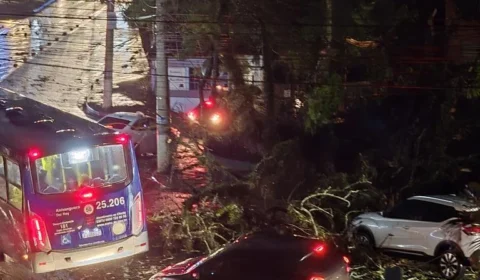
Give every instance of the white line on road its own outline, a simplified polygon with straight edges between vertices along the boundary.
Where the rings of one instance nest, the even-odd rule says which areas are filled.
[[[4,81],[5,80],[15,71],[27,64],[25,63],[21,63],[21,65],[15,69],[6,73],[2,76],[0,76],[0,82]],[[95,18],[101,13],[103,12],[108,8],[105,6],[88,16],[91,17],[91,20],[95,20]],[[38,57],[42,55],[41,51],[39,54],[33,57],[29,57],[25,62],[29,62],[36,59]],[[80,30],[80,26],[75,28],[69,33],[68,34],[69,36],[76,32],[76,31]],[[57,41],[58,42],[64,42],[68,40],[68,36],[63,36],[62,38]],[[16,26],[20,24],[18,23],[17,23],[9,29],[11,30]],[[54,44],[51,45],[54,46]]]
[[[9,89],[2,87],[0,87],[0,89],[10,93],[15,93],[15,92]]]

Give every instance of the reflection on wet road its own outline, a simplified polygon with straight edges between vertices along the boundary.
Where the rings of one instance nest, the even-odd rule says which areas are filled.
[[[67,33],[82,27],[83,18],[94,16],[96,12],[105,6],[93,1],[89,2],[77,1],[59,0],[34,17],[20,20],[16,20],[0,21],[0,53],[0,81],[6,78],[15,68],[20,66],[25,61],[37,55],[44,47],[52,45]]]
[[[86,117],[77,105],[88,96],[97,95],[102,93],[105,47],[106,13],[106,6],[97,1],[85,2],[81,1],[59,0],[59,2],[35,17],[17,22],[9,22],[4,29],[8,31],[8,36],[2,36],[0,47],[2,67],[0,86],[23,94],[27,97],[82,117]],[[115,31],[114,52],[114,83],[141,78],[147,67],[147,63],[144,57],[138,32],[130,28],[123,18],[121,12],[123,6],[117,5],[117,27]],[[114,93],[114,98],[136,103],[128,97]]]

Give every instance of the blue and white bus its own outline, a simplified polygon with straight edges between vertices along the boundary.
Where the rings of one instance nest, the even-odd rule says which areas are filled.
[[[2,93],[0,97],[0,255],[25,265],[36,273],[41,273],[77,267],[121,258],[145,252],[149,248],[142,189],[135,155],[132,144],[127,135],[117,134],[99,125],[63,112],[34,101],[11,94],[7,95]]]

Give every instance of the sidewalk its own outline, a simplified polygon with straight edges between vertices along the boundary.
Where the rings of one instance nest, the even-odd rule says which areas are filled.
[[[65,23],[66,19],[60,18],[48,24],[50,30],[55,28],[55,36],[50,31],[47,33],[48,39],[42,39],[49,44],[22,64],[21,58],[15,60],[20,60],[16,69],[3,80],[0,85],[5,88],[25,95],[25,96],[84,118],[86,117],[84,113],[78,106],[88,97],[92,100],[97,100],[102,98],[105,48],[105,40],[106,20],[101,20],[106,17],[105,5],[94,2],[69,1],[59,0],[58,4],[52,6],[75,5],[68,9],[54,12],[58,14],[75,13],[75,17],[81,18],[78,23],[74,20]],[[139,36],[137,32],[129,27],[123,20],[119,9],[117,9],[118,23],[115,31],[114,52],[114,91],[118,92],[119,84],[141,78],[147,70]],[[129,105],[144,105],[121,93],[115,93],[113,97],[115,106],[126,102]],[[8,38],[12,38],[16,36],[25,37],[19,32],[11,32]],[[58,35],[56,29],[67,29]],[[88,20],[81,20],[84,18],[91,18]],[[82,8],[76,7],[83,4]]]

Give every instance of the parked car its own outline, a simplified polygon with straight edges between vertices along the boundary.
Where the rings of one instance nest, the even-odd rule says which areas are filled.
[[[98,123],[106,127],[122,133],[128,134],[131,138],[136,148],[138,154],[156,154],[156,122],[155,118],[147,116],[140,112],[135,113],[127,112],[117,112],[105,116],[98,121]]]
[[[434,195],[430,196],[414,196],[400,203],[388,211],[362,214],[354,219],[349,230],[350,236],[358,245],[402,253],[434,257],[442,276],[447,279],[454,279],[461,274],[465,266],[471,265],[475,268],[478,267],[478,258],[480,254],[480,239],[479,210],[478,205],[465,198],[453,195]]]
[[[152,280],[178,280],[182,279],[221,280],[243,280],[247,279],[252,280],[256,279],[261,280],[269,279],[282,280],[349,280],[349,259],[340,248],[331,243],[320,240],[303,238],[292,235],[282,235],[274,233],[258,233],[244,236],[232,243],[220,249],[211,255],[191,258],[166,268],[149,279]]]
[[[208,99],[203,104],[203,108],[199,105],[197,106],[186,114],[188,121],[192,124],[199,124],[213,130],[221,130],[228,127],[229,120],[227,111],[219,106],[213,99]]]

